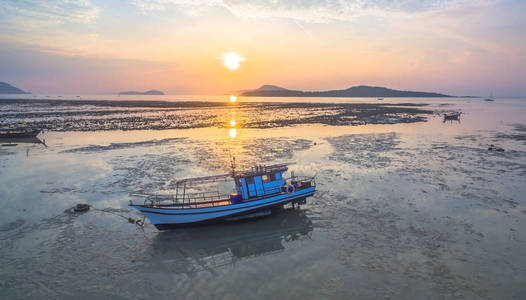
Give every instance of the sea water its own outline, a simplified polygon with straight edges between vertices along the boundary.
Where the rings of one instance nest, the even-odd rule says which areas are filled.
[[[44,132],[45,144],[22,144],[0,147],[0,299],[73,298],[162,299],[185,298],[213,299],[366,298],[417,299],[450,298],[526,298],[526,140],[526,99],[498,99],[493,103],[477,99],[404,99],[394,101],[429,104],[429,109],[463,111],[460,121],[444,122],[440,113],[428,116],[428,121],[405,124],[338,126],[311,124],[260,129],[233,126],[162,130],[67,132]],[[159,232],[148,221],[143,228],[129,222],[126,218],[142,219],[141,214],[128,207],[129,201],[142,202],[134,193],[171,192],[174,179],[226,173],[232,156],[242,165],[290,162],[295,175],[315,176],[318,192],[300,208],[249,221]],[[71,208],[78,203],[89,203],[95,208],[85,213],[72,213]],[[224,120],[246,119],[239,110],[236,114],[224,109]],[[488,150],[490,144],[503,148],[503,152]],[[378,101],[374,99],[359,99],[361,103]],[[230,192],[231,187],[220,185],[221,190]]]

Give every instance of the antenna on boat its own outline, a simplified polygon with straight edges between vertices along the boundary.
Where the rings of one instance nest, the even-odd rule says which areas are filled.
[[[231,165],[232,177],[236,178],[234,177],[236,176],[235,169],[236,165],[235,164],[235,156],[231,156]]]

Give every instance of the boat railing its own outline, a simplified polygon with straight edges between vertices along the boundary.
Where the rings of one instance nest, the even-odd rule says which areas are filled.
[[[213,205],[216,202],[220,202],[226,200],[224,199],[229,199],[229,195],[224,194],[220,194],[217,190],[213,192],[207,192],[187,193],[183,195],[179,195],[173,198],[173,204],[180,204],[184,205],[191,204],[196,204],[209,203]]]
[[[221,194],[217,191],[204,191],[206,192],[187,193],[180,195],[147,194],[143,193],[135,193],[131,195],[145,198],[144,205],[148,205],[152,206],[159,205],[170,205],[175,207],[179,206],[192,207],[196,207],[200,205],[205,205],[218,206],[222,202],[229,200],[229,195]]]
[[[315,187],[316,185],[315,176],[310,177],[308,176],[295,176],[286,179],[286,182],[301,182],[308,181],[312,187]]]

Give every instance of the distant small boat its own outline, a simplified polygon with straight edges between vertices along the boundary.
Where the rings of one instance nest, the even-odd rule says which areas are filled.
[[[495,101],[494,99],[493,92],[491,92],[489,98],[485,98],[484,101],[486,101],[490,102]]]
[[[135,204],[130,201],[129,205],[143,213],[157,229],[162,230],[187,225],[218,221],[232,221],[269,215],[273,208],[281,207],[288,203],[304,204],[307,197],[314,195],[316,188],[314,178],[298,177],[293,175],[288,180],[282,176],[288,169],[287,164],[264,166],[256,166],[246,171],[236,171],[232,162],[232,173],[212,176],[185,179],[177,181],[175,196],[167,195],[152,195],[136,194],[135,196],[147,197],[143,204]],[[195,184],[210,183],[224,181],[230,178],[234,180],[236,193],[222,196],[217,193],[200,192],[195,194],[186,193],[187,185],[195,188]]]
[[[0,132],[0,138],[3,139],[17,139],[32,138],[36,138],[37,136],[41,131],[39,128],[38,130],[22,131]]]
[[[444,124],[446,121],[460,121],[460,117],[462,113],[463,112],[452,112],[448,113],[444,113],[443,118],[443,119]]]
[[[384,98],[377,98],[377,100],[384,100]]]

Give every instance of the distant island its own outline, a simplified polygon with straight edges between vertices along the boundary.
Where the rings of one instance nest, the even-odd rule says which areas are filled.
[[[26,92],[9,84],[4,82],[0,82],[0,94],[32,94],[28,92]]]
[[[157,90],[150,90],[148,91],[143,92],[135,91],[131,91],[119,92],[119,95],[165,95],[164,92]]]
[[[347,89],[339,90],[317,91],[309,91],[291,90],[273,85],[264,85],[259,88],[252,90],[243,90],[238,92],[238,95],[242,96],[269,97],[451,97],[453,96],[437,93],[413,91],[404,91],[391,89],[383,87],[367,86],[364,85],[351,87]]]

